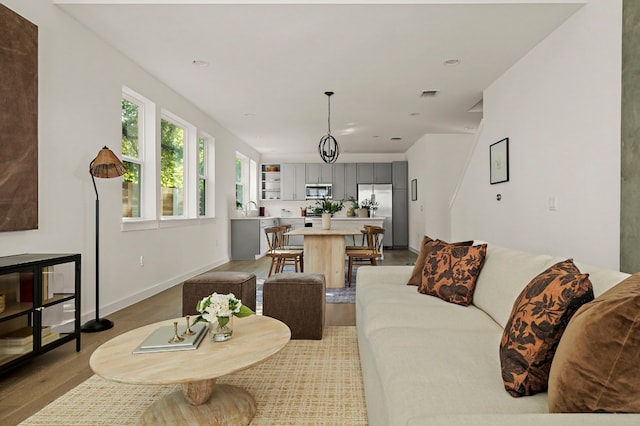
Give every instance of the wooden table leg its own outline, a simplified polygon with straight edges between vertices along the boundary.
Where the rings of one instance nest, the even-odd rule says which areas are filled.
[[[256,413],[256,405],[254,397],[243,389],[235,386],[223,384],[216,384],[215,379],[183,384],[182,390],[171,393],[158,400],[141,415],[141,423],[146,425],[201,424],[225,426],[244,426],[249,425]]]

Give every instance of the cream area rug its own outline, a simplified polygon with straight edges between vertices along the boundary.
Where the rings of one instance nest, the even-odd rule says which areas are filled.
[[[237,373],[219,378],[217,383],[226,383],[242,387],[253,395],[257,404],[257,413],[251,425],[367,425],[367,418],[355,327],[351,326],[325,327],[323,340],[293,340],[280,352],[263,363]],[[179,386],[147,386],[122,384],[108,381],[94,375],[26,420],[20,425],[136,425],[143,411],[163,395],[177,390]]]

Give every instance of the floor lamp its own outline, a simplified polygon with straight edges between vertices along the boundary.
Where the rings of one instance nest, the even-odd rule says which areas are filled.
[[[113,322],[105,318],[100,318],[99,313],[99,277],[100,273],[99,264],[99,197],[95,181],[95,177],[102,178],[115,178],[123,175],[125,171],[124,165],[109,148],[105,146],[100,151],[94,160],[90,163],[89,168],[96,196],[95,207],[95,263],[96,267],[95,276],[95,296],[96,300],[95,309],[96,317],[82,325],[81,332],[98,332],[113,328]]]

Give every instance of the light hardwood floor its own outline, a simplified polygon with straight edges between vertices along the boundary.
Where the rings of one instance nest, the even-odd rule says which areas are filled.
[[[93,375],[89,365],[89,359],[94,350],[104,342],[119,334],[144,325],[180,316],[182,303],[182,284],[173,287],[143,301],[107,316],[115,323],[114,328],[100,333],[82,334],[82,348],[80,352],[75,352],[75,344],[68,343],[47,353],[35,358],[17,369],[0,377],[0,425],[15,425],[32,415],[57,398]],[[326,325],[355,325],[355,304],[326,304]],[[266,279],[269,267],[269,259],[265,258],[255,261],[231,261],[215,269],[250,272],[261,278]],[[385,260],[380,263],[386,265],[401,265],[412,264],[416,258],[415,254],[407,250],[385,250]]]

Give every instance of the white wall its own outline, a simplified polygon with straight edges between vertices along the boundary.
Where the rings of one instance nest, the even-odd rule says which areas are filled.
[[[620,176],[621,33],[622,9],[621,0],[592,0],[484,91],[484,127],[452,211],[452,236],[454,240],[473,238],[486,240],[500,245],[568,257],[599,266],[617,269],[619,265]],[[510,138],[510,182],[494,185],[489,184],[489,145],[505,137]],[[557,211],[548,211],[548,197],[557,197]],[[496,193],[502,194],[502,201],[496,201]]]
[[[417,200],[412,202],[409,198],[409,248],[419,251],[421,239],[424,235],[449,241],[451,228],[449,207],[449,203],[457,185],[473,144],[474,135],[466,134],[432,134],[424,136],[407,151],[409,180],[417,179]]]
[[[121,88],[124,84],[155,102],[158,108],[164,108],[183,118],[215,138],[216,145],[215,160],[215,218],[179,224],[175,227],[126,232],[121,232],[121,179],[97,179],[101,203],[101,316],[105,315],[182,281],[187,277],[227,261],[229,257],[228,203],[234,201],[235,151],[240,151],[257,161],[259,154],[223,128],[219,124],[94,35],[47,0],[5,0],[6,6],[38,25],[39,33],[39,230],[0,233],[0,256],[28,252],[77,252],[82,254],[82,304],[83,320],[91,317],[95,304],[94,193],[87,165],[105,144],[119,155],[121,134],[120,115]],[[138,266],[140,255],[145,257],[145,267]]]

